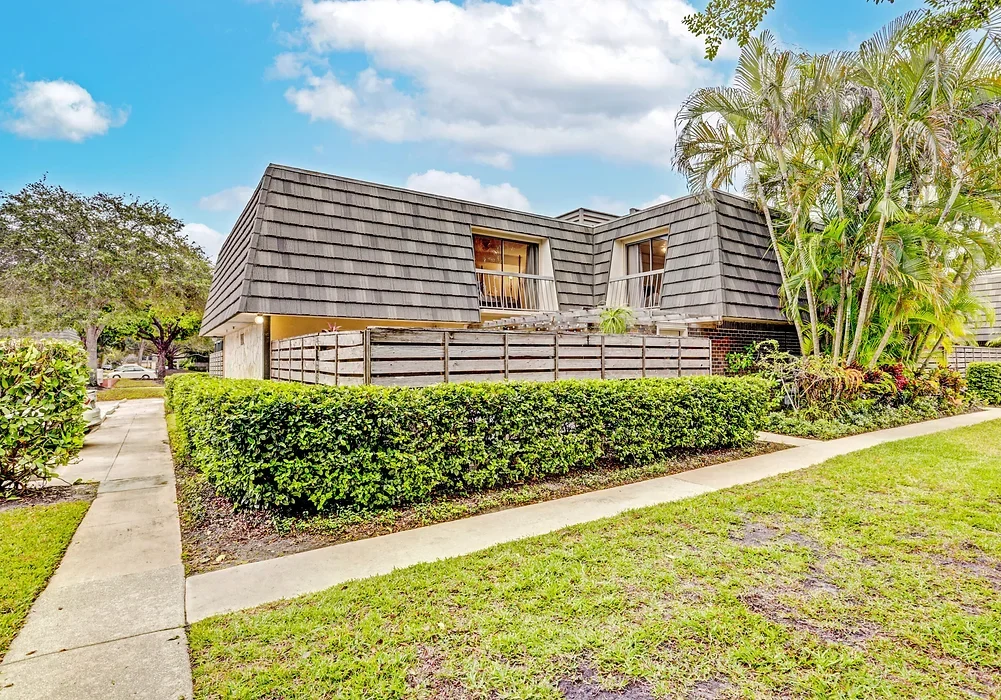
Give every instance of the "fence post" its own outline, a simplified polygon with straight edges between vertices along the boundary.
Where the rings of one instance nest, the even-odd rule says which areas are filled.
[[[315,336],[314,347],[314,384],[318,386],[320,372],[319,368],[320,340],[320,335],[319,331]]]
[[[335,365],[334,370],[335,378],[335,386],[339,386],[339,340],[340,334],[336,332],[335,336],[335,347],[334,345],[335,353],[334,363]]]
[[[606,366],[605,349],[606,337],[603,332],[600,336],[600,359],[601,375],[601,379],[606,379]]]
[[[559,342],[560,335],[558,332],[554,334],[554,380],[559,380],[559,351],[560,347]]]
[[[446,330],[442,332],[443,334],[443,347],[444,369],[443,375],[445,383],[449,383],[449,361],[450,363],[449,354],[449,340],[450,332]]]
[[[503,359],[504,365],[504,376],[505,380],[509,380],[509,334],[507,331],[503,331],[503,351],[504,355]]]
[[[641,377],[646,379],[646,363],[647,359],[646,340],[646,335],[641,335]]]
[[[367,328],[364,331],[364,344],[363,348],[364,358],[364,384],[371,384],[371,330]]]

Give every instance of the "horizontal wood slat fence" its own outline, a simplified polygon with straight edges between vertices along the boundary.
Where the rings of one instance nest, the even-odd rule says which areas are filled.
[[[224,377],[224,352],[220,350],[210,353],[208,367],[208,371],[211,376],[220,377]]]
[[[952,369],[965,374],[968,365],[974,362],[1001,362],[1001,348],[978,347],[972,346],[954,346],[953,350],[948,357],[948,366]]]
[[[277,340],[271,343],[270,376],[274,380],[333,385],[369,384],[395,386],[421,386],[450,382],[514,380],[549,381],[576,378],[582,379],[664,377],[711,374],[711,339],[647,335],[608,335],[577,333],[514,332],[372,328],[364,331],[328,332]]]

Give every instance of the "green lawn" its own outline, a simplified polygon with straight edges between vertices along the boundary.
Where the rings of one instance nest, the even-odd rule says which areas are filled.
[[[116,401],[128,399],[163,398],[164,390],[162,382],[155,380],[119,379],[112,388],[97,391],[97,401]]]
[[[830,461],[821,467],[490,549],[482,553],[340,586],[316,595],[196,623],[190,637],[197,697],[255,698],[583,698],[600,686],[621,691],[601,698],[828,697],[1001,697],[1001,421],[888,445]]]
[[[74,501],[60,504],[29,506],[0,512],[0,616],[0,659],[4,655],[16,635],[34,600],[43,589],[57,566],[75,531],[89,506],[89,501]]]

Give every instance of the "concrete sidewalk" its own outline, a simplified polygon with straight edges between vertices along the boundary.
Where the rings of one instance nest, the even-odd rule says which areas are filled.
[[[1001,409],[985,411],[825,442],[803,441],[804,445],[778,452],[707,467],[647,481],[334,546],[193,576],[187,579],[187,618],[190,623],[212,616],[325,589],[345,581],[388,573],[395,569],[470,553],[496,544],[551,532],[568,526],[612,516],[631,509],[673,501],[809,467],[836,456],[891,441],[928,434],[1001,418]]]
[[[184,579],[172,460],[168,449],[162,399],[126,401],[98,430],[88,436],[80,460],[59,474],[69,482],[79,478],[99,482],[98,495],[75,534],[61,564],[32,609],[25,624],[0,666],[0,696],[1,700],[32,699],[188,698],[193,694],[184,625]]]

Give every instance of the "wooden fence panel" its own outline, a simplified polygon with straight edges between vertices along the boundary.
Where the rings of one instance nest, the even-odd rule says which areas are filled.
[[[948,357],[948,365],[950,368],[965,374],[968,366],[974,362],[1001,362],[1001,348],[996,348],[973,346],[955,346]]]
[[[209,354],[209,366],[208,371],[210,376],[219,377],[224,377],[224,355],[223,351],[216,351]]]
[[[443,383],[514,380],[529,381],[550,381],[561,379],[672,377],[711,374],[711,343],[710,339],[635,335],[603,336],[599,334],[509,331],[442,330],[373,328],[366,331],[328,332],[273,341],[271,347],[271,379],[328,385],[354,385],[421,386]]]

